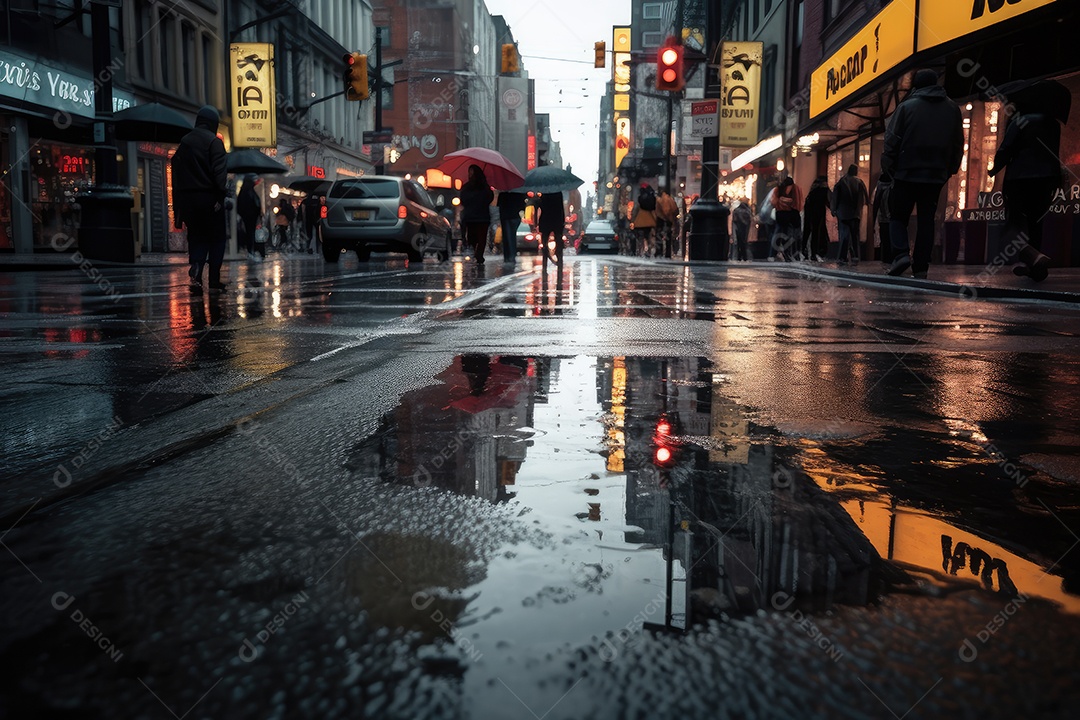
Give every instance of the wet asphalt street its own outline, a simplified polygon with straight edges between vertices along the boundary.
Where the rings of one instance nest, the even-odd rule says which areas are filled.
[[[571,257],[560,274],[521,259],[516,267],[381,259],[363,266],[351,255],[336,268],[309,257],[228,266],[228,292],[192,298],[182,265],[104,270],[93,280],[75,269],[0,273],[0,432],[4,518],[0,552],[0,718],[833,718],[1076,717],[1080,678],[1080,309],[1057,303],[986,300],[895,286],[874,286],[768,264],[696,267],[608,257]]]

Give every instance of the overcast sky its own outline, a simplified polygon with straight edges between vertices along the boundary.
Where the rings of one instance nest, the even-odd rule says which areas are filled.
[[[631,10],[630,0],[485,0],[491,15],[503,15],[515,38],[530,78],[535,80],[537,113],[550,113],[553,139],[559,140],[564,164],[570,164],[575,175],[586,181],[581,193],[591,192],[598,168],[598,143],[599,101],[611,72],[611,45],[612,25],[629,25]],[[606,41],[609,52],[605,69],[594,68],[594,42]]]

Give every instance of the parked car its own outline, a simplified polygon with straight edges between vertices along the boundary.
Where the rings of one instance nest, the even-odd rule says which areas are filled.
[[[619,238],[610,220],[600,219],[595,219],[588,224],[582,236],[579,247],[578,252],[582,254],[589,252],[618,252],[619,246]]]
[[[411,261],[420,261],[427,252],[436,253],[440,261],[448,258],[452,241],[450,223],[437,209],[424,188],[415,181],[391,176],[344,178],[335,181],[326,196],[326,214],[322,221],[323,254],[326,262],[337,262],[343,251],[354,250],[361,262],[367,262],[372,251],[405,253]]]
[[[518,250],[526,249],[538,250],[540,239],[539,232],[529,225],[526,221],[522,220],[516,233],[517,244]]]

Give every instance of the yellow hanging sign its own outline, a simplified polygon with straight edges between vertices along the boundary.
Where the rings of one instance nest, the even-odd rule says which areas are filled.
[[[230,45],[230,70],[232,90],[232,131],[234,147],[276,147],[276,103],[274,49],[271,43],[235,43]]]

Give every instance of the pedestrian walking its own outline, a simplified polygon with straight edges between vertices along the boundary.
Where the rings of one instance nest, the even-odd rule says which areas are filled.
[[[662,246],[660,252],[666,258],[672,257],[673,239],[679,212],[677,203],[665,189],[661,189],[657,197],[656,213],[658,224],[657,228],[659,240]]]
[[[947,95],[943,87],[937,85],[937,72],[924,68],[915,73],[912,91],[895,111],[887,126],[881,164],[883,171],[892,176],[890,237],[895,255],[887,274],[898,277],[911,267],[914,277],[926,278],[934,242],[936,213],[941,191],[950,177],[958,172],[963,158],[964,144],[963,118],[959,108]],[[907,229],[912,211],[917,208],[918,219],[913,254],[910,249]]]
[[[881,173],[875,187],[872,208],[872,218],[878,229],[878,234],[881,252],[881,259],[887,270],[895,257],[895,252],[890,241],[890,225],[891,215],[889,205],[889,199],[892,187],[892,178],[886,173]]]
[[[653,238],[657,224],[656,212],[656,195],[649,184],[642,182],[640,188],[637,201],[634,206],[630,220],[630,226],[640,241],[637,248],[638,254],[648,257],[653,255]]]
[[[525,210],[526,196],[522,193],[503,191],[498,194],[497,204],[499,211],[499,216],[502,232],[502,246],[504,263],[512,263],[516,261],[517,247],[517,231],[521,221],[521,213]]]
[[[275,210],[275,219],[274,223],[277,231],[278,243],[278,248],[279,252],[284,252],[289,243],[289,231],[291,224],[296,219],[296,211],[288,197],[282,197],[279,201],[277,208]]]
[[[804,205],[803,238],[807,246],[806,250],[808,258],[817,262],[822,262],[828,253],[829,238],[827,229],[826,216],[831,206],[831,192],[828,186],[828,181],[826,175],[820,175],[812,184],[806,195]]]
[[[838,265],[846,265],[849,261],[856,265],[859,260],[860,229],[864,208],[870,203],[866,186],[858,175],[858,166],[852,163],[848,169],[846,175],[841,178],[833,189],[832,198],[832,213],[837,218],[839,239]]]
[[[741,198],[732,211],[732,224],[735,237],[735,261],[749,261],[748,238],[750,228],[754,214],[747,198]]]
[[[306,242],[308,254],[313,254],[320,251],[321,243],[319,232],[321,222],[322,200],[320,196],[310,192],[304,199],[301,204],[303,215],[303,225],[307,242]]]
[[[257,247],[255,236],[262,210],[262,204],[260,196],[256,191],[256,187],[259,182],[258,176],[249,174],[244,177],[242,186],[237,198],[237,213],[241,220],[243,231],[240,237],[243,249],[247,252],[250,259],[255,260]],[[262,255],[265,256],[265,246],[262,246]]]
[[[494,200],[494,194],[481,167],[473,163],[468,170],[468,180],[460,189],[461,212],[461,224],[464,232],[466,247],[471,248],[477,265],[485,264],[484,254],[490,218],[489,207]]]
[[[192,292],[202,293],[202,269],[209,263],[208,285],[211,290],[222,290],[226,288],[219,278],[224,256],[226,237],[226,223],[225,202],[227,177],[226,154],[223,142],[216,134],[219,123],[219,113],[214,107],[207,105],[198,110],[194,129],[184,135],[171,161],[174,222],[177,228],[186,227],[190,266],[189,272]]]
[[[770,195],[770,204],[776,211],[775,217],[776,227],[772,245],[777,259],[791,261],[799,254],[801,227],[801,212],[803,208],[803,193],[791,177],[787,176]]]
[[[563,259],[563,246],[562,237],[565,224],[565,211],[561,192],[543,193],[537,207],[539,212],[538,225],[540,236],[540,250],[543,255],[543,261],[545,269],[549,258],[561,267]]]
[[[1042,81],[1020,93],[1019,114],[1014,115],[994,159],[993,167],[989,173],[992,177],[1005,170],[1003,189],[1007,215],[1004,238],[1020,245],[1020,263],[1014,267],[1014,273],[1039,281],[1046,279],[1051,259],[1042,252],[1043,224],[1055,193],[1062,185],[1062,168],[1059,156],[1061,131],[1058,121],[1067,122],[1068,106],[1055,112],[1055,95],[1062,86],[1054,81]]]

